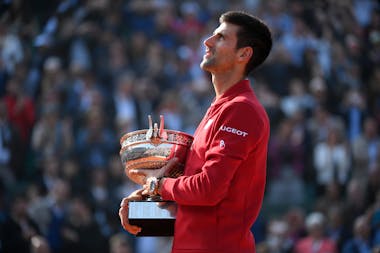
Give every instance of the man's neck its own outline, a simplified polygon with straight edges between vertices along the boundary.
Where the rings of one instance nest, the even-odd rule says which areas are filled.
[[[212,81],[214,88],[216,96],[216,98],[218,98],[226,91],[234,85],[244,79],[245,77],[241,75],[231,75],[231,73],[228,73],[224,74],[212,74]]]

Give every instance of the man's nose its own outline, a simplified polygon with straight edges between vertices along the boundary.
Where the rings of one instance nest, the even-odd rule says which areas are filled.
[[[204,40],[204,45],[208,47],[212,46],[213,45],[214,35],[209,36],[208,38]]]

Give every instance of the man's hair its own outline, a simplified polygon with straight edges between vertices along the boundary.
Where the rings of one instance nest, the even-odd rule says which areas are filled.
[[[262,64],[269,54],[272,47],[272,38],[271,33],[267,25],[262,21],[258,18],[250,14],[246,13],[242,11],[230,11],[221,15],[219,20],[220,24],[224,22],[239,26],[239,29],[237,33],[237,49],[244,47],[251,47],[253,50],[253,55],[247,64],[245,71],[245,75],[247,75],[254,69],[261,64]]]

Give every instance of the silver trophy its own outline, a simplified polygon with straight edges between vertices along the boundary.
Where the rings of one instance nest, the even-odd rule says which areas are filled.
[[[160,119],[160,126],[156,123],[153,124],[151,116],[148,116],[149,125],[149,129],[140,130],[128,133],[122,136],[120,140],[121,149],[120,154],[121,160],[126,174],[130,180],[142,186],[145,181],[145,176],[137,174],[130,173],[131,170],[140,169],[149,169],[154,170],[159,169],[165,165],[172,158],[177,157],[178,161],[177,165],[165,174],[165,176],[175,178],[182,175],[187,154],[191,146],[193,139],[191,135],[178,131],[164,129],[164,118],[161,114]],[[129,212],[128,216],[130,224],[142,227],[142,231],[137,236],[172,236],[174,231],[175,214],[176,206],[174,202],[170,201],[163,201],[159,195],[149,196],[146,200],[129,202]]]

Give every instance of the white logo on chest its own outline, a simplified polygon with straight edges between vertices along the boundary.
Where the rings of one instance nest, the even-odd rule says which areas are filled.
[[[219,145],[221,149],[222,148],[225,148],[225,144],[224,140],[221,140]]]
[[[222,125],[220,128],[221,131],[230,132],[228,133],[236,134],[236,135],[245,137],[249,134],[248,133],[235,128],[230,127]]]

